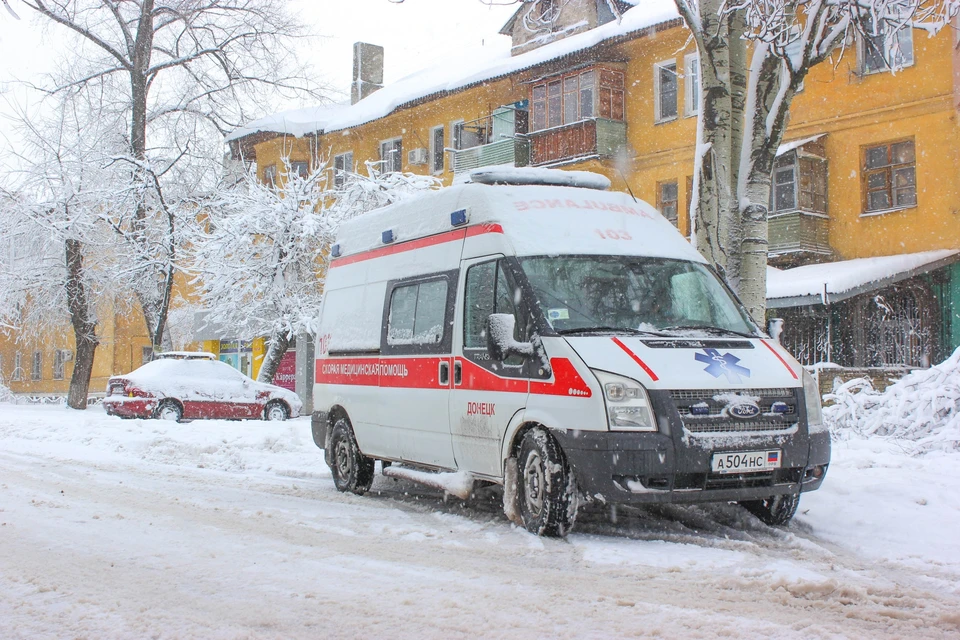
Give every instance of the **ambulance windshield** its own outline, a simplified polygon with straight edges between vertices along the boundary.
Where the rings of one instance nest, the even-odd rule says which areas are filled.
[[[553,328],[562,334],[596,330],[690,335],[727,333],[756,336],[756,327],[712,271],[702,264],[682,260],[628,256],[590,256],[521,257],[520,262],[544,316]]]

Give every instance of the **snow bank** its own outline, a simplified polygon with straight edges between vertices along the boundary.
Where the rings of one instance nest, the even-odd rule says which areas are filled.
[[[15,398],[11,391],[4,385],[2,380],[0,380],[0,403],[15,403]]]
[[[949,359],[929,369],[914,371],[886,389],[883,393],[875,391],[868,379],[854,379],[838,387],[833,393],[825,395],[824,400],[835,403],[824,408],[824,417],[834,434],[842,436],[856,435],[888,438],[901,441],[906,450],[914,454],[920,454],[932,451],[960,451],[960,347]]]

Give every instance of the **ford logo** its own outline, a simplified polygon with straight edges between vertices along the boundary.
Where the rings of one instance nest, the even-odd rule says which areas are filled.
[[[760,415],[761,411],[760,407],[756,403],[750,402],[739,402],[729,405],[727,408],[728,413],[733,417],[741,419],[749,419]]]

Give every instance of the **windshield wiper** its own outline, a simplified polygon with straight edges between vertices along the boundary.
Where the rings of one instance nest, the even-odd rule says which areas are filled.
[[[661,328],[662,331],[673,331],[696,330],[718,335],[723,334],[730,334],[753,339],[760,337],[757,335],[720,327],[705,325],[676,325]]]
[[[579,333],[626,333],[632,335],[649,335],[665,337],[667,335],[657,331],[643,330],[624,327],[598,326],[571,328],[556,330],[556,333],[560,335],[567,335]]]

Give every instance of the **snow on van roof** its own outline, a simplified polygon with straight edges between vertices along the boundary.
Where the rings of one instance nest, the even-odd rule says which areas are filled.
[[[515,254],[520,256],[573,254],[590,255],[639,255],[705,262],[675,227],[646,202],[636,200],[621,192],[539,185],[490,185],[467,183],[438,190],[375,210],[344,222],[340,228],[337,240],[341,258],[385,247],[382,234],[390,230],[393,244],[435,235],[461,228],[462,218],[466,219],[465,226],[500,225]]]
[[[298,137],[318,131],[332,132],[358,126],[384,117],[406,104],[431,96],[459,90],[514,73],[591,48],[605,41],[629,35],[679,18],[674,0],[645,0],[642,4],[625,12],[621,19],[557,41],[519,55],[511,56],[509,41],[499,50],[483,49],[474,50],[459,56],[445,56],[445,61],[441,64],[418,71],[386,86],[353,105],[334,107],[316,107],[315,120],[311,121],[308,109],[295,110],[272,115],[250,123],[230,133],[226,140],[233,140],[261,131],[290,134]]]
[[[610,188],[611,182],[607,177],[597,173],[586,171],[571,171],[530,167],[519,167],[499,166],[473,170],[469,175],[472,182],[488,185],[546,185],[570,187],[578,187],[599,190],[606,190]]]

